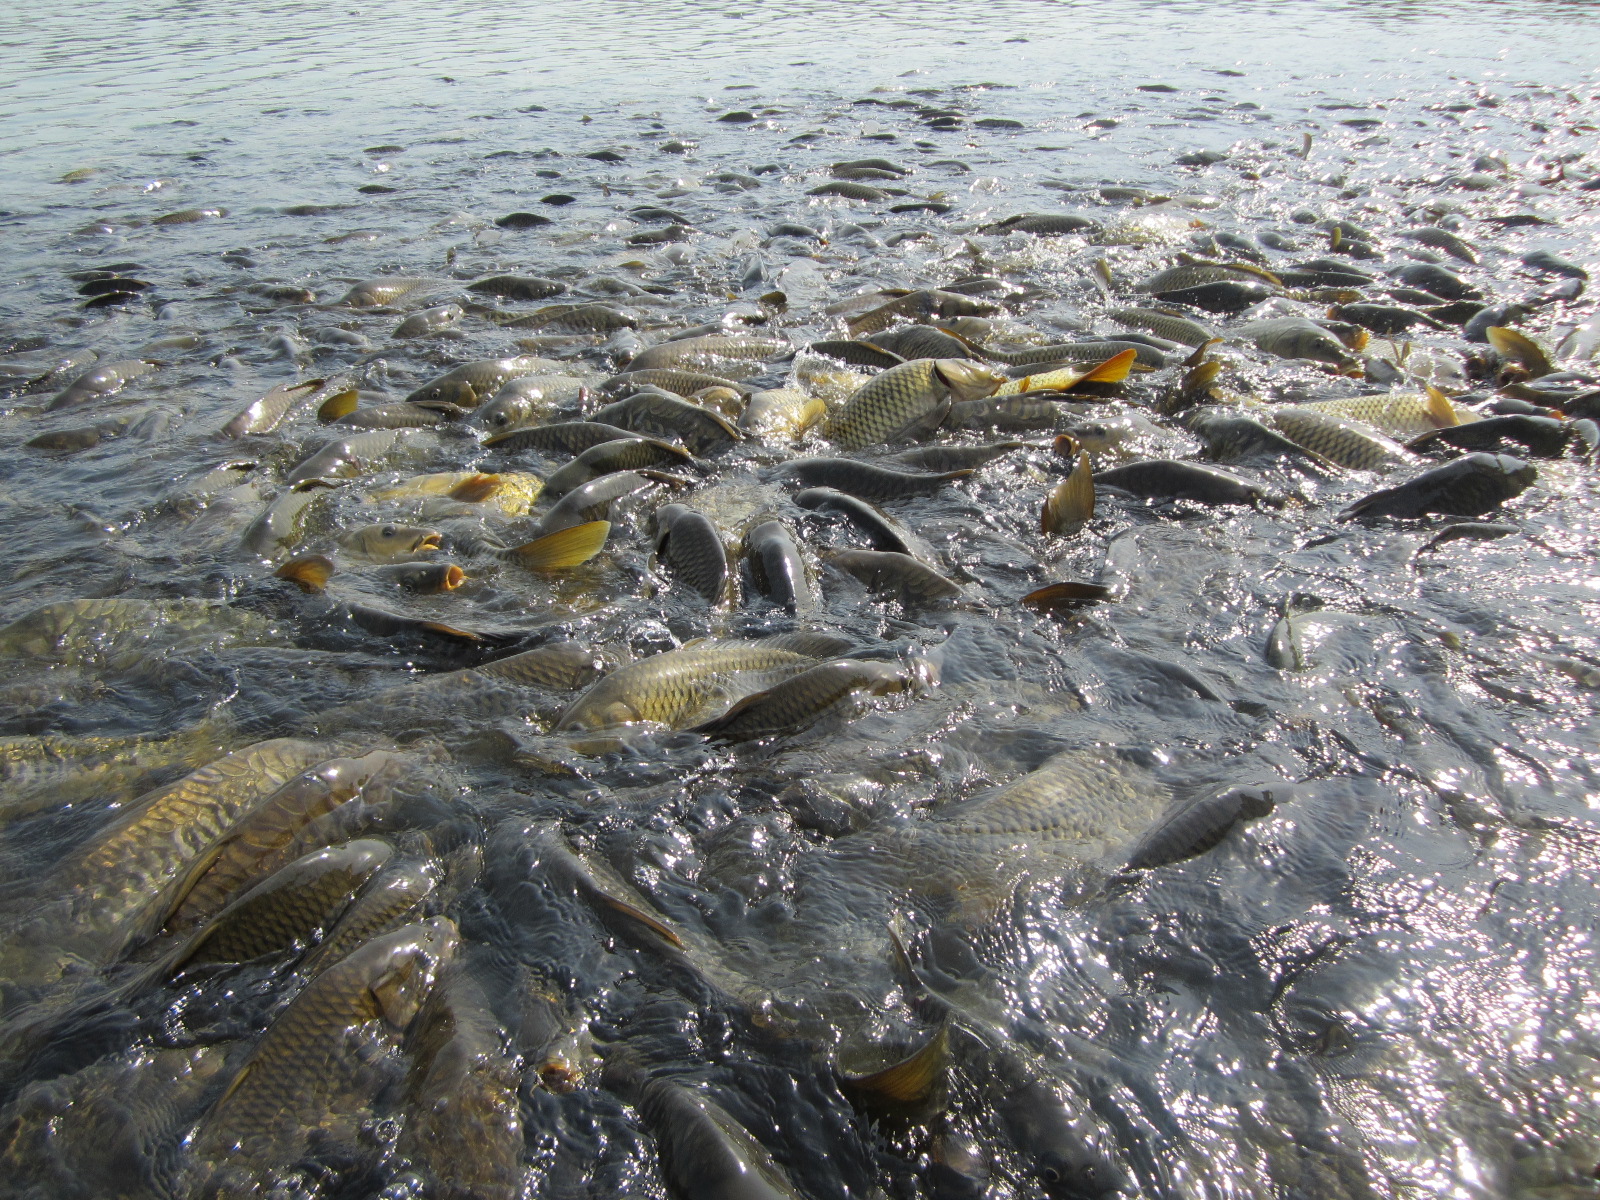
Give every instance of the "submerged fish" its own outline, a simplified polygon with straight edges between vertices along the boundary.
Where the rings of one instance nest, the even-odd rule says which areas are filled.
[[[1473,517],[1491,511],[1524,491],[1536,481],[1538,471],[1530,463],[1504,454],[1473,453],[1422,473],[1408,482],[1375,492],[1343,510],[1341,519],[1380,516],[1411,518],[1436,513]]]

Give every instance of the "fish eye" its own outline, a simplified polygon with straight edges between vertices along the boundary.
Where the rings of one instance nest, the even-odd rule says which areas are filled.
[[[1054,1185],[1062,1182],[1062,1175],[1057,1169],[1051,1166],[1043,1166],[1040,1171],[1040,1176],[1043,1182],[1049,1185]]]
[[[508,415],[504,412],[497,412],[490,415],[489,420],[490,423],[498,426],[502,426],[508,423]]]
[[[398,528],[392,524],[383,526],[380,532],[380,536],[387,538],[392,538],[398,535]]]

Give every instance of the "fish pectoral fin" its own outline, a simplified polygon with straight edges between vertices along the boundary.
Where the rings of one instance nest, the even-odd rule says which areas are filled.
[[[1112,383],[1124,381],[1135,365],[1137,354],[1135,350],[1130,349],[1121,352],[1106,360],[1079,378],[1072,386],[1089,382]]]
[[[512,549],[507,552],[530,569],[547,571],[572,568],[588,561],[603,549],[611,527],[610,521],[600,520],[578,525],[546,535]]]
[[[497,494],[505,484],[500,475],[479,472],[471,475],[450,489],[448,494],[451,499],[464,503],[479,503]]]

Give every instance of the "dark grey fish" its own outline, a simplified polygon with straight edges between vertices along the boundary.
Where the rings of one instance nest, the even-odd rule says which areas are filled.
[[[1339,515],[1342,520],[1380,516],[1413,518],[1435,513],[1473,517],[1493,510],[1526,490],[1537,479],[1537,470],[1531,464],[1504,454],[1473,453],[1430,470],[1401,485],[1379,490],[1350,506]]]
[[[806,564],[798,546],[785,526],[780,521],[772,520],[756,525],[745,537],[745,554],[756,590],[792,614],[815,607],[815,597]]]
[[[902,553],[862,550],[844,550],[832,553],[825,561],[859,579],[872,593],[893,596],[907,606],[936,601],[960,598],[963,593],[959,586],[911,556]]]
[[[867,499],[885,500],[936,494],[944,485],[971,475],[972,470],[961,470],[932,474],[917,474],[892,470],[849,459],[814,457],[795,460],[779,468],[779,475],[807,487],[823,487],[834,488]]]
[[[1509,442],[1536,457],[1560,457],[1571,439],[1571,430],[1568,423],[1551,417],[1527,415],[1500,415],[1432,431],[1407,443],[1407,448],[1416,451],[1428,451],[1444,445],[1471,451],[1499,451]]]
[[[1146,499],[1186,499],[1208,504],[1281,505],[1283,500],[1257,484],[1226,471],[1200,464],[1166,459],[1155,459],[1095,473],[1093,483],[1118,489]]]
[[[729,571],[726,550],[719,530],[709,518],[680,504],[666,504],[655,512],[657,554],[670,566],[672,573],[692,590],[714,605],[725,599],[728,591]]]
[[[1016,441],[973,446],[950,446],[932,445],[901,452],[882,461],[919,470],[939,472],[976,469],[1004,455],[1027,447],[1027,443]]]
[[[874,549],[909,555],[911,550],[903,530],[885,514],[856,496],[828,487],[811,487],[794,495],[794,502],[801,507],[817,511],[839,513],[870,541]]]
[[[1175,863],[1196,856],[1217,845],[1237,823],[1267,815],[1289,796],[1288,785],[1275,784],[1262,787],[1237,787],[1185,801],[1175,806],[1141,837],[1129,856],[1127,866],[1131,869],[1147,869]]]
[[[589,421],[570,421],[513,429],[485,438],[484,446],[513,452],[524,450],[578,454],[600,444],[632,437],[633,431],[609,424]]]

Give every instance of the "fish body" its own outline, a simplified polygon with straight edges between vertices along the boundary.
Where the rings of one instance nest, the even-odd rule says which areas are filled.
[[[958,585],[908,554],[870,550],[842,550],[827,556],[828,563],[860,580],[870,592],[895,597],[903,604],[909,606],[959,598],[964,594]]]
[[[224,426],[222,432],[224,436],[238,438],[253,434],[270,433],[297,406],[310,403],[322,394],[337,390],[337,385],[330,386],[324,379],[312,379],[293,384],[276,387],[243,409]]]
[[[713,605],[727,598],[730,581],[727,553],[720,532],[709,518],[680,504],[667,504],[658,509],[655,514],[657,555],[669,566],[675,578]]]
[[[772,520],[756,525],[744,538],[745,555],[757,591],[792,614],[815,608],[816,600],[804,557],[787,528],[780,521]]]
[[[970,400],[991,394],[1001,381],[987,370],[964,360],[917,359],[892,367],[871,379],[848,398],[824,423],[823,433],[844,450],[855,450],[896,440],[938,427],[953,399]]]
[[[1380,516],[1414,518],[1434,513],[1472,517],[1484,514],[1522,493],[1537,479],[1537,470],[1530,463],[1504,454],[1472,453],[1427,471],[1405,483],[1375,492],[1342,511],[1341,519]]]
[[[601,386],[602,395],[627,397],[650,388],[659,389],[683,398],[691,397],[710,388],[726,388],[743,395],[748,389],[742,389],[738,383],[725,377],[674,368],[648,368],[637,370],[630,370],[610,377]]]
[[[574,701],[555,723],[556,730],[593,730],[644,722],[682,728],[708,716],[707,708],[721,708],[744,695],[815,665],[815,657],[762,642],[726,642],[692,646],[659,654],[613,671],[598,681]]]
[[[146,359],[128,359],[99,364],[74,380],[54,396],[46,408],[52,411],[78,407],[113,396],[122,390],[127,384],[156,370],[160,364]]]
[[[911,690],[915,685],[914,675],[897,664],[849,659],[840,659],[819,664],[769,688],[738,701],[726,713],[697,727],[697,731],[732,741],[796,732],[827,716],[852,707],[861,696],[888,696]]]
[[[375,307],[387,305],[404,296],[435,283],[433,279],[422,277],[379,277],[356,283],[342,298],[341,303],[354,307]]]
[[[801,507],[816,511],[839,513],[868,539],[874,549],[904,554],[911,554],[907,532],[884,513],[856,496],[828,487],[811,487],[794,495],[794,502]]]
[[[613,504],[618,500],[656,486],[659,480],[634,471],[621,471],[600,476],[574,488],[564,496],[541,518],[538,528],[539,536],[549,535],[581,525],[607,521]]]
[[[639,436],[631,436],[595,445],[581,452],[571,461],[550,475],[543,485],[546,498],[557,499],[588,482],[614,472],[637,470],[652,467],[687,467],[693,464],[693,457],[683,448],[656,439]]]
[[[1358,420],[1310,406],[1294,405],[1278,405],[1265,410],[1264,415],[1280,433],[1296,445],[1322,456],[1343,467],[1360,470],[1372,470],[1409,463],[1414,460],[1405,448],[1372,426]]]
[[[641,352],[628,363],[628,372],[656,368],[671,368],[700,371],[740,364],[760,364],[792,350],[788,343],[775,339],[720,335],[709,335],[662,342]]]
[[[463,319],[465,311],[459,304],[448,303],[424,309],[408,317],[397,326],[392,335],[396,338],[412,338],[432,335],[453,327]]]
[[[896,471],[849,459],[817,457],[799,459],[783,466],[779,474],[808,488],[832,488],[866,499],[887,500],[936,494],[945,485],[973,474],[969,469],[927,474]]]
[[[1438,428],[1459,424],[1465,419],[1473,419],[1475,414],[1459,412],[1442,394],[1431,393],[1388,393],[1309,402],[1300,407],[1360,421],[1375,427],[1391,437],[1408,440]]]
[[[633,436],[635,431],[606,423],[589,421],[569,421],[509,429],[485,438],[484,447],[511,452],[531,450],[547,453],[577,454],[596,445]]]
[[[504,322],[506,328],[535,329],[564,333],[587,334],[609,333],[621,329],[637,328],[638,322],[634,317],[605,305],[592,303],[550,305],[528,315],[514,318]]]
[[[540,373],[513,378],[502,385],[475,415],[474,422],[492,434],[531,423],[537,418],[558,408],[580,403],[586,394],[586,388],[578,378],[565,375],[549,375]]]
[[[1173,342],[1198,347],[1216,339],[1218,335],[1211,327],[1183,316],[1154,309],[1129,307],[1112,310],[1107,315],[1114,321],[1130,328],[1142,329]]]
[[[1143,498],[1160,500],[1183,499],[1209,504],[1223,504],[1257,506],[1264,504],[1282,504],[1282,500],[1253,482],[1215,467],[1169,459],[1157,459],[1133,463],[1095,474],[1094,483],[1117,488]]]
[[[1508,442],[1537,457],[1560,457],[1573,436],[1568,422],[1545,416],[1517,414],[1497,416],[1433,431],[1411,441],[1407,448],[1416,451],[1427,451],[1443,445],[1471,451],[1498,451]]]
[[[1188,422],[1189,428],[1204,442],[1204,456],[1214,461],[1238,461],[1255,457],[1282,457],[1308,458],[1322,465],[1334,465],[1331,459],[1275,430],[1250,416],[1239,413],[1227,413],[1209,409],[1199,409]]]
[[[414,439],[421,435],[405,429],[383,429],[354,434],[328,442],[295,466],[286,477],[286,483],[293,485],[311,479],[348,478],[364,473],[375,463],[391,455],[402,454],[419,445]]]
[[[1248,322],[1240,328],[1239,335],[1248,340],[1259,349],[1279,357],[1320,362],[1343,368],[1351,367],[1356,361],[1337,337],[1321,326],[1305,318],[1280,317]]]
[[[717,454],[727,449],[744,436],[721,415],[672,393],[649,386],[602,407],[591,414],[590,420],[653,436],[679,440],[694,454]]]
[[[739,417],[738,428],[744,433],[756,436],[775,434],[798,440],[826,416],[827,406],[822,400],[810,397],[798,388],[763,389],[752,393]]]
[[[537,277],[506,275],[498,275],[475,281],[467,285],[467,290],[477,293],[518,300],[538,300],[550,298],[566,291],[566,286],[558,281]]]
[[[393,1050],[425,1000],[439,971],[452,955],[458,939],[452,922],[437,919],[405,927],[371,942],[313,979],[267,1030],[227,1090],[202,1121],[192,1144],[192,1154],[206,1176],[200,1193],[242,1195],[265,1189],[318,1144],[313,1135],[342,1133],[344,1142],[352,1142],[356,1131],[352,1107],[371,1099],[375,1081],[363,1061],[374,1050]]]
[[[463,364],[424,384],[404,398],[410,403],[447,402],[466,408],[474,408],[493,395],[510,380],[546,370],[549,360],[531,355],[521,355],[507,358],[480,360]]]

